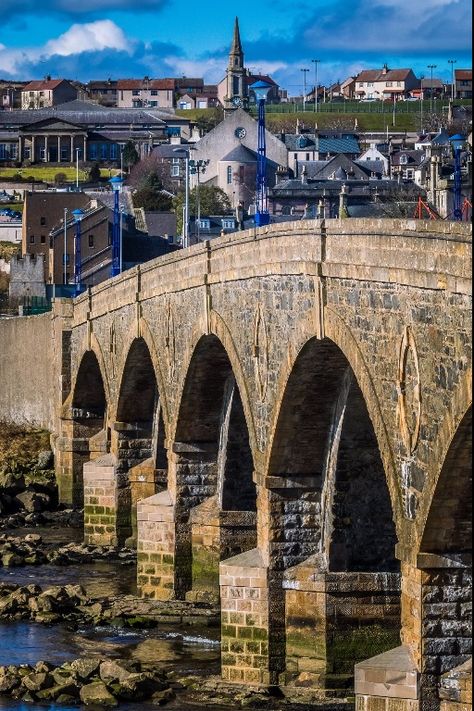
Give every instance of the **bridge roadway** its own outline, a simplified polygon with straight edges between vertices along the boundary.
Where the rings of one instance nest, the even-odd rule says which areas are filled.
[[[471,508],[470,503],[471,389],[471,227],[462,223],[354,219],[296,222],[230,235],[142,265],[92,289],[74,301],[57,300],[52,315],[0,323],[3,348],[0,365],[9,376],[0,394],[0,418],[39,423],[52,429],[62,501],[85,506],[85,536],[88,541],[138,545],[138,588],[149,597],[220,601],[222,613],[222,676],[229,681],[338,689],[350,681],[355,660],[357,704],[360,709],[429,709],[439,706],[439,679],[457,691],[441,704],[461,708],[471,673],[457,669],[470,655]]]

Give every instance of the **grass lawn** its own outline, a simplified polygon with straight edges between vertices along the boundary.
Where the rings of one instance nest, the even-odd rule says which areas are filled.
[[[321,112],[317,114],[308,111],[291,114],[273,113],[266,113],[266,123],[269,130],[274,132],[295,130],[297,120],[308,128],[314,127],[330,129],[343,129],[359,131],[386,131],[388,126],[388,132],[405,131],[419,131],[420,120],[418,115],[413,113],[395,114],[395,125],[393,125],[393,118],[391,114],[373,113],[325,113]]]
[[[76,168],[68,166],[56,166],[52,167],[46,166],[33,166],[24,168],[0,168],[0,177],[11,178],[15,176],[21,175],[23,179],[30,179],[41,180],[48,183],[54,183],[56,175],[60,173],[66,175],[66,182],[74,183],[76,179]],[[116,169],[101,169],[101,177],[108,178],[119,172]],[[79,169],[79,181],[84,182],[88,176],[88,171]]]

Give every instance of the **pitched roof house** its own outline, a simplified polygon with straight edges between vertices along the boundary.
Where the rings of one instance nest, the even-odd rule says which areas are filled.
[[[64,79],[52,79],[48,76],[45,80],[33,81],[29,83],[23,88],[21,96],[21,108],[25,110],[52,107],[69,101],[73,101],[77,99],[77,89],[68,81]]]
[[[397,99],[406,97],[412,89],[419,85],[419,81],[411,69],[404,68],[400,69],[391,69],[385,64],[382,69],[363,70],[355,77],[355,97],[361,99],[376,99],[380,100],[389,99]]]

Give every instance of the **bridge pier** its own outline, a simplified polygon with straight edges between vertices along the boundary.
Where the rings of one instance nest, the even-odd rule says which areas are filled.
[[[219,575],[219,566],[220,562],[255,547],[257,541],[256,528],[256,513],[252,511],[230,511],[222,510],[218,497],[214,496],[193,509],[190,514],[192,557],[192,589],[186,595],[186,599],[190,601],[206,601],[218,604],[220,598]]]
[[[388,710],[395,699],[399,700],[398,707],[404,711],[431,711],[440,707],[440,684],[458,665],[467,661],[472,652],[472,564],[464,555],[444,556],[429,554],[419,554],[417,565],[402,562],[402,629],[401,638],[403,646],[357,665],[355,688],[358,707],[367,711],[383,708]]]
[[[86,462],[93,460],[107,453],[107,434],[103,426],[103,418],[88,417],[83,419],[63,418],[60,422],[60,435],[56,440],[55,447],[56,451],[55,462],[56,478],[58,483],[59,503],[81,509],[84,503],[83,467]]]

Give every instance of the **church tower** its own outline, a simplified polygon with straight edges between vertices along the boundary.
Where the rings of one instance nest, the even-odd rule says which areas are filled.
[[[229,110],[246,106],[248,101],[248,94],[246,82],[246,71],[244,65],[244,54],[241,41],[238,18],[236,18],[235,22],[233,38],[229,56],[229,62],[226,74],[227,90],[225,100],[225,108]]]

